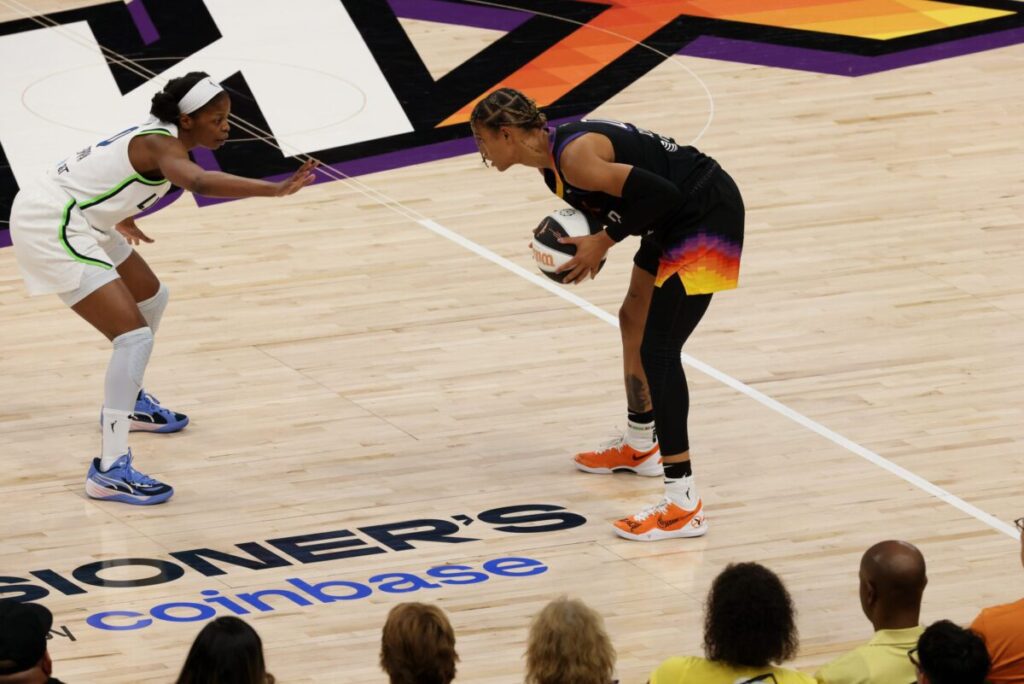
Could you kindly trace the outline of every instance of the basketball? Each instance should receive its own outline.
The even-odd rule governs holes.
[[[562,283],[569,272],[556,273],[557,269],[570,260],[576,251],[575,245],[558,243],[560,237],[582,237],[599,232],[603,228],[577,209],[565,208],[550,212],[534,230],[530,246],[535,262],[542,273],[553,280]],[[605,264],[603,259],[598,270]]]

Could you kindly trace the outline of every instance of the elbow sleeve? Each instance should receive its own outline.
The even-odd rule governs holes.
[[[656,174],[634,166],[623,185],[622,198],[628,225],[611,225],[606,229],[610,237],[617,242],[624,238],[627,234],[642,234],[681,207],[684,201],[683,195],[674,183]]]

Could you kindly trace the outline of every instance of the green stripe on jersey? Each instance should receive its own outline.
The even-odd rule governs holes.
[[[168,183],[166,179],[156,181],[147,179],[137,173],[122,181],[113,188],[99,195],[84,201],[78,205],[83,210],[96,205],[108,199],[122,190],[128,185],[134,182],[139,182],[151,186],[156,186]]]
[[[76,261],[89,265],[97,266],[106,270],[111,270],[113,265],[103,261],[90,258],[77,252],[70,243],[67,238],[66,232],[70,217],[70,213],[76,203],[75,199],[70,199],[63,207],[61,219],[58,234],[59,241],[67,253]]]

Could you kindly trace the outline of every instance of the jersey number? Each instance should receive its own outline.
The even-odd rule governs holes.
[[[137,129],[138,129],[138,126],[134,126],[117,134],[106,140],[97,143],[97,146],[106,146]]]
[[[152,200],[157,197],[157,194],[152,194],[137,205],[138,209],[141,210],[145,209],[146,205]]]

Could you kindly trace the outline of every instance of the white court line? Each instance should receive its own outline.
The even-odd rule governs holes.
[[[912,485],[952,506],[1000,532],[1017,540],[1018,534],[1014,526],[995,517],[909,470],[860,445],[746,384],[683,352],[682,360],[685,364],[711,377],[845,449],[902,479]],[[425,218],[416,220],[422,226],[470,251],[579,307],[615,327],[619,327],[618,318],[555,282],[534,273],[430,219]]]

